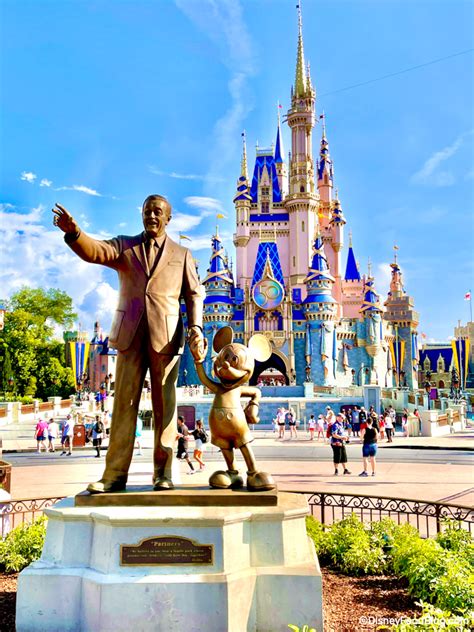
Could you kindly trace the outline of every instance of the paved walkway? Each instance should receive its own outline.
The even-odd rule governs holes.
[[[474,432],[438,439],[396,437],[393,444],[381,443],[376,477],[362,478],[358,476],[362,468],[360,443],[351,443],[348,448],[350,476],[334,476],[331,450],[327,444],[306,439],[277,441],[272,432],[255,432],[256,438],[254,444],[260,469],[271,472],[281,490],[297,490],[358,493],[428,500],[441,500],[467,505],[474,505],[474,471],[471,451],[474,447]],[[5,454],[4,458],[13,462],[12,498],[34,498],[70,495],[83,490],[89,482],[100,479],[104,465],[104,458],[93,458],[93,448],[75,449],[72,456],[62,456],[58,453],[29,454],[24,452]],[[150,485],[152,475],[152,432],[146,431],[143,438],[143,457],[134,457],[130,471],[129,485]],[[210,473],[225,466],[218,451],[214,446],[208,445],[205,454],[207,465],[205,470],[190,477],[186,463],[178,463],[179,472],[175,478],[177,483],[206,484]],[[240,461],[241,471],[245,472],[245,465]]]
[[[380,448],[398,448],[435,449],[474,450],[474,427],[461,432],[443,437],[403,437],[400,432],[396,434],[395,440],[392,444],[388,444],[384,441],[380,441]],[[298,447],[322,444],[324,441],[309,441],[309,434],[300,429],[297,440],[289,438],[288,431],[284,440],[278,440],[275,433],[270,430],[260,430],[256,429],[252,431],[255,438],[254,446],[282,445],[291,450]],[[8,430],[0,428],[0,437],[3,441],[3,450],[4,454],[20,452],[34,452],[36,448],[36,442],[34,438],[34,427],[32,426],[31,436],[21,436],[17,438],[9,438]],[[153,441],[153,431],[144,431],[142,444],[146,447],[152,447]],[[353,442],[360,443],[356,437]],[[90,450],[90,446],[84,449]]]

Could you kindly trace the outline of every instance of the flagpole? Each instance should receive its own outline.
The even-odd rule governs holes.
[[[470,296],[469,300],[470,308],[470,322],[473,322],[472,309],[472,294],[471,290],[469,290],[469,294]]]

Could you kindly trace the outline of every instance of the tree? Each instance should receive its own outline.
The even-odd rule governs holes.
[[[5,381],[11,376],[14,380],[12,391],[17,395],[37,395],[43,398],[48,396],[70,394],[73,383],[72,371],[65,366],[64,351],[63,344],[54,339],[54,326],[70,327],[77,315],[73,311],[72,299],[63,291],[56,289],[29,288],[23,287],[6,302],[5,327],[0,333],[0,370],[3,380],[2,388],[6,392]],[[10,371],[10,375],[6,375],[6,371]]]

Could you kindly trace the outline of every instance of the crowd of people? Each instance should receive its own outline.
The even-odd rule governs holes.
[[[96,458],[100,457],[104,439],[108,436],[111,422],[111,413],[96,414],[91,422],[84,423],[84,419],[77,425],[70,413],[59,424],[53,417],[46,421],[40,418],[36,424],[34,435],[37,443],[37,453],[58,451],[57,446],[58,438],[60,442],[61,455],[72,455],[74,439],[74,429],[75,425],[83,426],[86,437],[86,443],[91,443],[96,453]],[[177,457],[186,461],[190,468],[190,474],[195,472],[193,464],[188,453],[188,444],[190,437],[194,439],[193,457],[201,469],[205,468],[203,454],[208,437],[201,420],[196,421],[194,430],[189,430],[182,416],[178,416],[177,429]],[[143,419],[139,416],[137,420],[135,435],[135,443],[136,455],[142,455]]]
[[[325,412],[318,415],[310,414],[306,429],[310,441],[320,441],[329,443],[333,453],[334,475],[338,475],[340,465],[344,476],[350,474],[346,449],[347,444],[352,439],[362,443],[363,470],[359,476],[364,477],[369,476],[369,463],[372,477],[376,475],[376,460],[378,442],[384,440],[388,443],[393,443],[397,419],[395,409],[390,405],[379,415],[371,405],[368,411],[364,406],[343,406],[336,414],[331,407],[327,406]],[[288,429],[290,438],[298,439],[297,428],[300,424],[293,410],[279,407],[273,422],[273,432],[278,434],[277,440],[284,440]],[[408,410],[404,408],[401,418],[403,436],[408,437]],[[417,417],[421,424],[419,412],[416,408],[413,414]]]

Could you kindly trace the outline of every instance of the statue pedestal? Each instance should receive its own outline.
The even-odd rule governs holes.
[[[306,534],[305,523],[308,507],[304,496],[280,492],[274,505],[267,495],[266,506],[241,506],[222,506],[183,506],[179,501],[173,505],[149,506],[91,506],[86,503],[75,507],[73,498],[65,499],[46,511],[49,520],[45,545],[41,559],[27,567],[19,576],[17,600],[17,630],[148,631],[231,632],[288,630],[288,624],[306,625],[322,630],[322,583],[320,570],[313,546]],[[171,503],[174,491],[159,493]],[[256,495],[248,493],[247,497],[255,502]],[[202,493],[197,489],[188,493]]]

